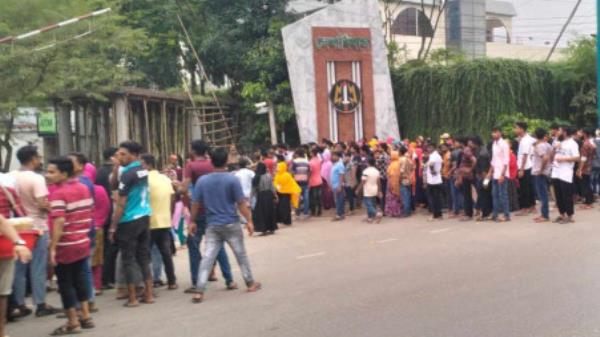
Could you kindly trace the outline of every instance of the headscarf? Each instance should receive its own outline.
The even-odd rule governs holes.
[[[332,170],[333,163],[331,161],[331,153],[328,151],[324,151],[322,157],[323,155],[323,161],[321,165],[321,175],[327,182],[330,186],[331,169]]]
[[[398,197],[400,194],[400,180],[401,170],[399,156],[399,151],[391,151],[391,160],[387,172],[388,183],[390,192]]]
[[[94,183],[96,179],[96,169],[94,165],[88,162],[84,166],[82,174],[89,178],[92,183]]]
[[[257,188],[260,182],[262,175],[267,174],[267,169],[266,165],[262,162],[259,162],[256,167],[255,175],[252,181],[252,186],[256,188]]]
[[[294,179],[287,169],[287,165],[284,161],[277,164],[277,171],[275,175],[274,182],[275,187],[278,193],[291,195],[291,202],[293,208],[298,208],[299,204],[299,197],[301,192],[301,188]]]

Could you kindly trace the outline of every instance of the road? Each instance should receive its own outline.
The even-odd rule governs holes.
[[[193,304],[181,290],[190,285],[186,250],[180,250],[175,261],[181,289],[176,291],[158,290],[157,303],[132,309],[122,307],[122,302],[114,300],[114,291],[104,293],[98,300],[100,311],[94,315],[96,329],[84,332],[83,336],[145,337],[186,336],[235,337],[269,336],[420,337],[545,337],[600,336],[600,211],[590,210],[576,213],[577,222],[571,225],[537,224],[526,218],[514,217],[511,223],[442,221],[428,223],[424,214],[407,219],[384,219],[381,224],[366,224],[358,214],[341,223],[313,218],[278,231],[275,236],[250,238],[246,240],[255,277],[265,285],[262,291],[252,294],[241,291],[225,291],[222,283],[212,283],[203,304]],[[29,317],[7,327],[12,337],[44,336],[64,321],[58,319]],[[54,305],[60,304],[54,292],[48,301]],[[235,268],[236,281],[242,283],[239,270]]]

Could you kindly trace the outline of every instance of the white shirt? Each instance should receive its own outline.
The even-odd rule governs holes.
[[[435,185],[442,184],[442,178],[441,171],[443,163],[442,158],[437,151],[435,151],[429,155],[429,159],[426,166],[426,177],[428,185]],[[432,175],[432,169],[436,173]]]
[[[247,168],[242,168],[234,173],[235,176],[239,179],[242,189],[244,195],[249,201],[252,191],[252,181],[255,175],[255,173],[251,170]]]
[[[570,138],[561,142],[555,141],[555,151],[554,160],[552,164],[552,172],[551,177],[554,179],[559,179],[568,183],[572,183],[573,181],[574,170],[575,162],[557,162],[557,159],[562,158],[580,157],[579,148],[577,142]]]
[[[508,168],[510,160],[510,151],[509,147],[507,143],[504,139],[500,138],[499,140],[493,142],[492,151],[492,156],[491,165],[493,169],[493,179],[497,180],[500,178],[502,170],[506,167],[505,172],[505,177],[509,179],[509,168]]]
[[[380,177],[380,172],[374,167],[369,167],[363,171],[362,176],[362,180],[364,183],[363,187],[363,191],[364,197],[376,197],[378,194],[378,184]]]
[[[0,185],[1,185],[5,187],[16,189],[16,181],[14,177],[7,173],[1,173],[0,171]]]
[[[518,160],[517,158],[518,165],[518,169],[521,169],[523,166],[523,160],[526,160],[524,167],[524,170],[528,170],[532,168],[533,165],[532,160],[533,150],[533,146],[536,142],[535,138],[526,133],[519,142],[518,153]],[[526,157],[525,159],[523,158],[524,154]]]

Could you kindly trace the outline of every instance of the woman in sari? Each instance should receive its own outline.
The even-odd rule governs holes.
[[[333,192],[331,188],[331,172],[333,164],[331,160],[331,152],[327,150],[322,153],[323,161],[321,167],[321,176],[323,180],[322,189],[322,205],[325,210],[330,209],[334,207],[334,199]]]
[[[298,208],[301,189],[290,173],[288,171],[286,162],[279,162],[277,165],[277,171],[274,179],[274,183],[278,196],[277,213],[276,211],[277,222],[288,226],[292,224],[291,210]]]
[[[276,209],[275,203],[277,199],[277,193],[275,189],[271,175],[267,172],[267,168],[265,164],[259,161],[256,168],[256,173],[252,181],[253,194],[256,199],[256,203],[252,213],[255,231],[262,233],[261,236],[273,234],[277,228]]]
[[[391,156],[391,160],[387,172],[387,183],[385,209],[385,215],[393,217],[400,217],[403,212],[400,183],[401,183],[401,164],[398,151],[392,151]]]

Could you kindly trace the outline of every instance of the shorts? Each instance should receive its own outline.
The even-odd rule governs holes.
[[[2,259],[0,262],[0,296],[9,296],[12,292],[12,288],[14,277],[15,265],[15,261],[12,259]]]

